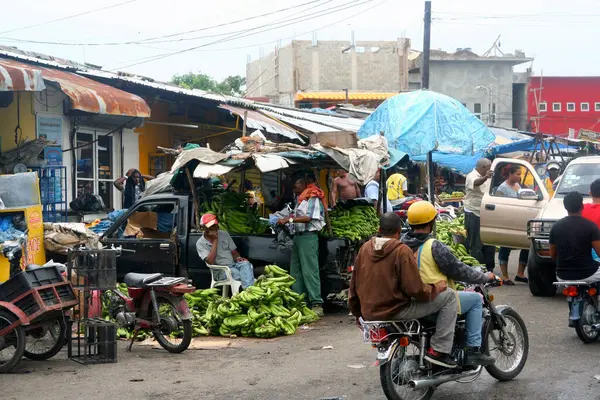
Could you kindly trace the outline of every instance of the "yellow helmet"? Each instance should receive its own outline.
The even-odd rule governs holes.
[[[427,201],[419,201],[412,204],[408,209],[407,215],[408,219],[408,223],[411,225],[424,225],[434,220],[437,216],[437,211],[431,203]]]

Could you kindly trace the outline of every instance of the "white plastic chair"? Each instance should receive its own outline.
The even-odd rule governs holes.
[[[222,294],[223,298],[229,297],[229,290],[231,287],[232,296],[234,296],[238,293],[242,283],[240,281],[233,279],[230,268],[228,266],[224,266],[207,264],[207,265],[211,272],[211,288],[216,287],[222,287]],[[226,279],[222,280],[215,280],[215,273],[220,271],[224,272]]]

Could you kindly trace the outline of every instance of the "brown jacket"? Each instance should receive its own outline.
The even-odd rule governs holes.
[[[351,312],[357,318],[361,316],[366,320],[390,320],[402,310],[409,306],[412,297],[419,301],[431,301],[437,294],[437,290],[434,285],[424,284],[421,279],[416,261],[411,249],[396,239],[374,238],[362,246],[357,256],[350,284],[348,304]]]

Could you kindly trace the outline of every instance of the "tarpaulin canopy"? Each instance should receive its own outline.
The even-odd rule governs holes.
[[[433,152],[433,162],[439,165],[453,170],[463,174],[467,174],[473,170],[478,160],[484,157],[484,153],[480,152],[473,155],[466,155],[442,153],[438,152]],[[425,162],[428,156],[418,156],[411,158],[415,161]]]
[[[358,132],[360,139],[383,133],[388,141],[389,147],[408,153],[410,157],[424,155],[429,152],[434,151],[457,154],[472,155],[484,150],[493,142],[495,137],[485,124],[456,100],[446,95],[426,90],[419,90],[400,94],[385,101],[365,120]]]

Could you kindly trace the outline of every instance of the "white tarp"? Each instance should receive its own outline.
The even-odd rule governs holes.
[[[347,149],[323,147],[321,144],[316,144],[312,146],[317,150],[322,152],[328,155],[338,163],[341,167],[349,172],[356,180],[360,185],[365,185],[374,178],[375,175],[380,166],[380,156],[371,151],[363,149]]]
[[[194,171],[193,176],[194,178],[207,179],[218,176],[223,175],[231,171],[235,167],[231,166],[226,166],[218,164],[208,164],[200,163]]]
[[[265,173],[287,168],[292,165],[297,163],[293,161],[275,154],[253,154],[253,158],[256,166],[261,172]]]
[[[171,172],[175,172],[186,164],[190,161],[194,159],[206,164],[215,164],[227,158],[228,156],[222,153],[218,153],[207,148],[201,147],[188,150],[183,150],[172,165]]]

